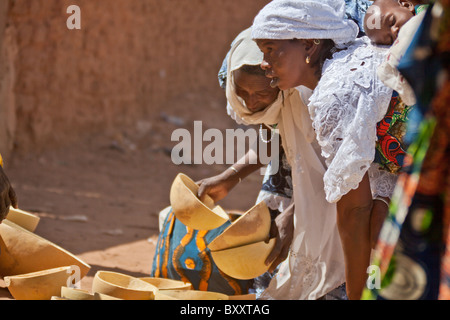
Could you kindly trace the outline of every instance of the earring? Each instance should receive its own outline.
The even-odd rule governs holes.
[[[314,39],[314,41],[313,41],[315,45],[319,45],[320,44],[320,40],[318,39]]]
[[[310,62],[310,58],[308,55],[306,58],[306,63],[309,64]]]

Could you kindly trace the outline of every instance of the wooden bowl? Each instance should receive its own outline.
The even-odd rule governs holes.
[[[69,252],[55,244],[31,232],[6,219],[0,225],[0,276],[8,276],[28,273],[65,266],[78,266],[80,269],[80,279],[86,275],[90,268],[90,266]]]
[[[124,300],[116,297],[115,297],[100,293],[96,292],[93,293],[94,297],[94,300]]]
[[[256,300],[256,294],[245,294],[241,295],[231,295],[229,296],[229,300]]]
[[[134,277],[119,273],[107,271],[99,271],[95,274],[91,291],[126,300],[154,300],[155,294],[158,290],[154,285]]]
[[[236,247],[267,240],[269,239],[271,224],[271,218],[269,210],[265,202],[260,202],[254,206],[237,219],[208,245],[208,248],[212,251],[217,251]]]
[[[60,297],[63,298],[70,300],[96,300],[94,299],[94,295],[89,292],[90,291],[70,287],[64,286],[62,286],[61,289]]]
[[[216,251],[211,251],[211,255],[217,267],[223,272],[229,276],[238,279],[246,280],[255,278],[263,274],[268,270],[269,266],[266,266],[264,262],[272,250],[275,244],[275,238],[271,238],[268,243],[262,241],[242,246]]]
[[[52,297],[60,294],[62,286],[66,286],[70,273],[70,266],[63,267],[55,268],[30,273],[11,276],[7,276],[4,278],[5,284],[13,297],[17,300],[51,300]]]
[[[141,277],[143,278],[138,278],[153,285],[159,289],[157,290],[192,290],[193,288],[192,284],[177,280],[164,278],[152,277]]]
[[[219,206],[215,206],[213,200],[207,195],[203,203],[197,196],[199,187],[194,181],[184,174],[181,173],[177,175],[172,184],[170,192],[170,201],[172,209],[177,219],[185,225],[196,230],[209,230],[214,229],[222,225],[229,220],[227,213]]]
[[[40,220],[41,219],[37,216],[31,213],[18,209],[16,209],[12,207],[10,207],[9,212],[6,218],[6,219],[10,221],[31,232],[34,232]]]
[[[162,295],[174,298],[176,300],[229,300],[228,296],[224,294],[216,292],[207,291],[193,290],[165,290],[161,292]],[[163,299],[157,299],[160,300],[165,300]]]
[[[63,286],[62,288],[61,286],[61,298],[69,300],[121,300],[121,299],[110,296],[96,292],[94,293],[90,293],[89,291],[70,287]]]

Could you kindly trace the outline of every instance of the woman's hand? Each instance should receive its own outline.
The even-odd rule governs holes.
[[[17,209],[18,207],[16,194],[10,183],[8,178],[3,170],[0,165],[0,223],[5,219],[9,212],[10,205]]]
[[[234,186],[239,183],[239,177],[233,170],[227,169],[222,173],[218,175],[208,178],[203,179],[195,183],[199,185],[198,195],[199,199],[203,201],[205,196],[208,195],[216,202],[226,197],[227,195]]]
[[[268,272],[273,272],[280,263],[285,260],[288,256],[294,233],[294,225],[293,221],[294,215],[294,204],[292,203],[287,209],[278,215],[271,225],[270,238],[276,238],[276,241],[274,247],[265,262],[266,265],[270,265]]]

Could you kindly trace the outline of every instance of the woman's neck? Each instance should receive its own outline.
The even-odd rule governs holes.
[[[302,78],[302,85],[312,90],[314,90],[318,83],[320,79],[321,72],[315,68],[310,68],[311,72],[307,73],[309,74],[304,74]]]

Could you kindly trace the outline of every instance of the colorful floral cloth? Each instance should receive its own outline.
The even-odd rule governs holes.
[[[397,92],[394,91],[387,113],[384,119],[377,124],[377,134],[378,140],[376,144],[375,162],[381,165],[382,168],[392,173],[397,173],[402,169],[407,147],[404,139],[406,132],[408,115],[413,106],[408,106],[402,101]]]

